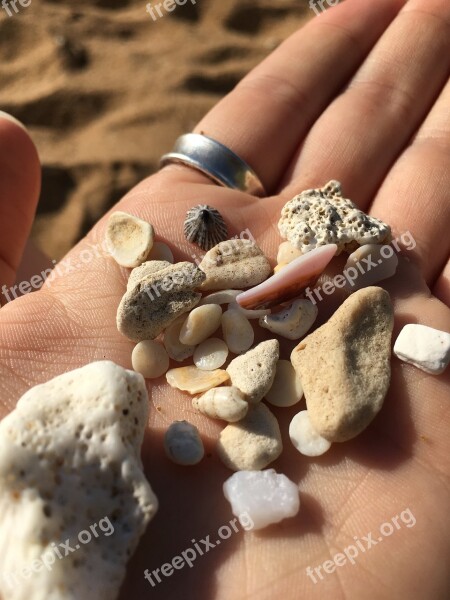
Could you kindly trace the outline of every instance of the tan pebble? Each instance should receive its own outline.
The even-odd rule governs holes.
[[[244,418],[247,413],[249,406],[238,389],[233,386],[224,386],[211,389],[201,396],[192,400],[193,407],[209,417],[213,418],[222,419],[229,422],[236,422]]]
[[[199,369],[209,371],[220,368],[225,363],[228,356],[229,350],[226,343],[222,340],[218,338],[209,338],[198,345],[195,349],[193,357],[194,363]]]
[[[285,267],[286,267],[288,263],[278,263],[274,268],[274,274],[277,273]]]
[[[133,215],[120,211],[116,211],[110,215],[107,226],[105,236],[107,250],[119,265],[130,268],[136,267],[145,261],[153,245],[154,239],[154,234],[153,227],[148,223]]]
[[[219,305],[213,304],[196,307],[190,312],[180,331],[180,342],[187,345],[197,345],[212,335],[219,327],[221,322],[222,310]]]
[[[272,405],[280,407],[289,407],[294,405],[299,402],[303,395],[303,389],[300,379],[290,361],[286,360],[279,360],[276,367],[276,371],[274,380],[270,390],[266,393],[265,398]]]
[[[261,403],[250,408],[246,416],[238,422],[230,424],[221,432],[217,447],[218,454],[223,463],[229,468],[235,471],[242,470],[261,470],[279,457],[282,451],[282,441],[278,421],[268,408]]]
[[[154,339],[180,315],[190,311],[199,301],[202,295],[195,291],[205,277],[204,273],[193,264],[188,262],[181,262],[170,266],[145,277],[136,285],[125,293],[119,305],[116,320],[119,332],[135,342],[147,339]]]
[[[172,264],[174,263],[174,257],[172,252],[170,248],[167,244],[157,241],[159,242],[154,242],[153,246],[148,256],[148,260],[157,261],[164,261],[168,262]]]
[[[277,257],[277,262],[280,266],[283,265],[283,266],[289,263],[296,258],[302,255],[302,252],[294,246],[288,241],[280,243],[278,250]]]
[[[227,369],[232,384],[239,388],[247,401],[253,404],[257,403],[266,395],[273,383],[276,371],[276,365],[279,358],[279,341],[274,339],[262,342],[252,349],[232,360]]]
[[[344,270],[346,277],[346,290],[353,291],[372,285],[389,278],[395,274],[398,264],[398,258],[392,246],[388,245],[366,244],[354,251],[348,258]]]
[[[179,317],[166,328],[164,332],[164,341],[163,339],[164,346],[170,358],[178,362],[181,362],[193,355],[195,349],[195,345],[186,345],[181,343],[179,339],[181,329],[187,318],[187,314],[184,314]]]
[[[379,287],[368,287],[354,293],[344,302],[327,322],[300,342],[291,355],[292,363],[301,378],[309,417],[314,428],[319,435],[331,441],[342,442],[353,438],[366,428],[380,410],[389,387],[391,368],[391,338],[393,326],[393,310],[389,294]]]
[[[207,252],[198,267],[206,273],[206,279],[200,287],[204,290],[222,290],[228,288],[235,288],[242,289],[256,285],[265,280],[271,272],[271,266],[259,247],[250,240],[235,239],[222,242]]]
[[[247,318],[240,312],[237,310],[229,309],[222,314],[222,330],[224,339],[230,351],[236,354],[240,354],[247,351],[252,345],[254,341],[254,330]]]
[[[198,429],[193,425],[186,421],[175,421],[170,425],[165,434],[164,439],[164,446],[166,454],[170,460],[177,464],[185,466],[191,466],[199,463],[202,459],[204,455],[204,447]]]
[[[318,314],[318,310],[317,305],[308,300],[301,299],[294,302],[287,308],[277,313],[262,317],[259,321],[260,326],[276,334],[291,340],[297,340],[304,336],[314,323]]]
[[[151,260],[143,263],[139,266],[133,269],[130,274],[127,284],[127,292],[131,289],[138,283],[143,280],[146,276],[150,275],[167,267],[170,266],[170,262],[164,261]]]
[[[138,343],[134,348],[132,354],[132,366],[135,371],[142,374],[145,378],[152,379],[157,378],[164,374],[169,369],[169,357],[163,345],[159,342],[151,340],[146,340]]]
[[[212,388],[219,386],[229,380],[229,374],[224,370],[218,369],[211,371],[207,371],[199,369],[195,366],[188,366],[171,369],[167,371],[166,376],[167,381],[171,387],[187,392],[193,395],[204,392]]]
[[[228,289],[226,290],[222,290],[215,292],[203,297],[198,305],[213,304],[227,304],[235,301],[235,299],[241,292],[241,290],[236,290]]]

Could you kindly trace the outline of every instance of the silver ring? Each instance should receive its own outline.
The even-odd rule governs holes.
[[[181,163],[202,172],[216,183],[222,186],[243,191],[256,196],[265,196],[266,192],[261,181],[251,167],[236,154],[223,144],[205,135],[190,133],[181,136],[177,139],[173,151],[162,156],[160,163],[161,167],[171,163]]]

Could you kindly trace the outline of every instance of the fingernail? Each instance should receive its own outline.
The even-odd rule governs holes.
[[[25,131],[26,131],[26,128],[21,122],[11,115],[5,112],[0,110],[0,118],[7,120],[14,123],[20,127]]]

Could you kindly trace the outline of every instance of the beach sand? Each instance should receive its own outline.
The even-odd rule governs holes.
[[[141,179],[157,170],[159,157],[171,148],[177,136],[190,130],[206,111],[235,86],[240,79],[304,21],[313,16],[306,0],[197,0],[153,20],[143,0],[31,0],[31,4],[10,17],[0,9],[0,108],[14,115],[28,127],[38,148],[43,166],[43,188],[31,239],[52,259],[60,259],[120,197]]]

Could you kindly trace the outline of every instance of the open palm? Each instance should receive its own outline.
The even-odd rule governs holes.
[[[401,260],[397,276],[385,282],[395,304],[396,334],[405,322],[421,322],[443,330],[450,330],[450,271],[449,200],[450,100],[450,7],[447,0],[379,0],[375,2],[349,0],[319,16],[285,42],[212,110],[196,128],[226,144],[256,169],[271,197],[260,199],[214,185],[200,174],[181,166],[170,166],[139,184],[116,207],[152,222],[159,239],[170,244],[178,260],[191,260],[197,251],[183,240],[182,223],[187,208],[203,202],[217,207],[226,218],[231,236],[249,229],[264,253],[273,258],[280,240],[276,226],[282,205],[299,191],[337,179],[342,182],[344,195],[392,226],[394,236],[410,231],[418,245]],[[154,571],[189,547],[208,536],[215,544],[218,529],[233,518],[220,488],[230,473],[219,461],[213,447],[222,425],[195,413],[188,396],[176,392],[160,380],[149,386],[150,420],[142,454],[147,475],[161,506],[131,562],[121,598],[140,598],[237,600],[248,598],[293,600],[298,598],[445,599],[450,592],[446,559],[450,553],[450,464],[448,456],[449,374],[433,377],[393,359],[392,385],[380,415],[360,437],[344,444],[335,444],[327,455],[314,460],[299,456],[287,438],[288,422],[300,407],[274,410],[280,420],[286,450],[273,466],[300,485],[302,506],[299,515],[259,533],[238,531],[184,568],[152,587],[144,578],[144,570]],[[40,291],[11,302],[0,310],[0,416],[5,416],[29,387],[92,361],[108,359],[130,369],[133,344],[116,332],[115,315],[128,275],[101,251],[105,222],[104,218],[63,260],[59,275]],[[11,285],[33,215],[39,180],[37,158],[26,133],[8,121],[0,120],[0,282]],[[162,436],[170,421],[184,418],[199,426],[208,454],[199,466],[184,469],[169,463],[162,450]],[[376,543],[329,574],[321,567],[308,576],[305,568],[318,566],[371,533]],[[407,509],[415,516],[409,527],[401,520],[391,535],[381,536],[379,527]],[[332,310],[324,304],[319,306],[321,320]],[[292,343],[284,349],[286,359]]]

